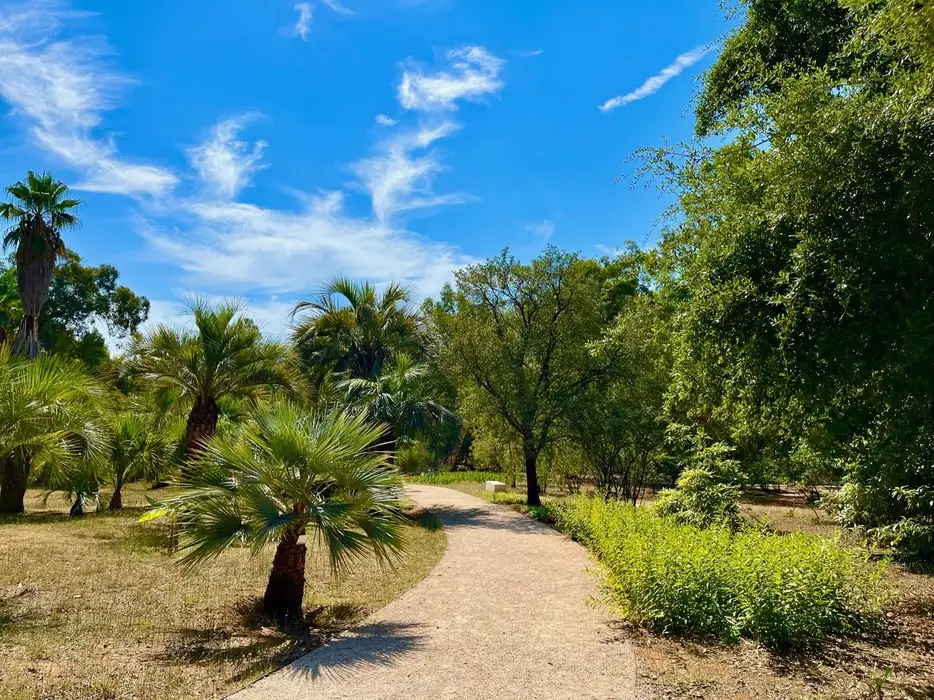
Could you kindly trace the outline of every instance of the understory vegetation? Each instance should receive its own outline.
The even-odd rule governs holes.
[[[880,624],[882,609],[889,595],[884,582],[885,564],[871,561],[869,555],[826,538],[802,533],[778,534],[748,526],[736,532],[726,526],[703,527],[662,516],[653,510],[596,498],[578,497],[563,503],[557,510],[557,527],[595,552],[606,568],[605,586],[611,600],[626,617],[659,632],[713,637],[728,642],[745,635],[771,646],[783,648],[805,647],[828,638],[866,630]]]

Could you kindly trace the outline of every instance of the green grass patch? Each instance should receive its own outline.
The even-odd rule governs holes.
[[[502,473],[483,471],[459,471],[455,472],[444,472],[430,473],[414,476],[406,477],[412,483],[431,485],[447,485],[462,482],[469,482],[473,483],[484,482],[489,480],[504,481],[505,477]]]
[[[747,636],[775,648],[802,648],[832,637],[850,634],[877,623],[890,592],[885,580],[885,563],[872,562],[867,554],[844,546],[835,540],[801,533],[780,535],[753,528],[734,532],[722,527],[701,528],[657,515],[650,510],[594,498],[578,497],[560,505],[555,516],[558,526],[571,537],[587,545],[605,565],[604,582],[610,600],[626,618],[659,632],[695,636],[711,636],[728,642]]]

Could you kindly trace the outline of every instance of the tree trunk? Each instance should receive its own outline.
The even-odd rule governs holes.
[[[527,502],[529,506],[539,506],[541,505],[537,471],[537,463],[538,453],[530,446],[525,444],[524,448],[526,476],[527,480]]]
[[[24,512],[24,500],[27,487],[27,469],[15,459],[8,458],[0,461],[0,514],[16,514]]]
[[[219,415],[219,410],[214,398],[203,400],[199,398],[191,411],[187,421],[186,434],[186,458],[190,459],[200,452],[207,440],[215,434]]]
[[[84,499],[83,494],[77,494],[75,500],[70,509],[69,513],[69,517],[80,517],[84,515],[84,507],[83,509]]]
[[[109,503],[108,510],[119,510],[123,508],[122,499],[122,483],[118,482],[115,485],[114,490]]]
[[[289,531],[278,544],[263,601],[263,608],[265,612],[280,619],[290,618],[297,619],[301,618],[305,581],[306,546],[298,541],[302,532],[298,530]]]
[[[22,237],[16,252],[17,278],[18,289],[23,309],[23,316],[13,346],[13,352],[32,359],[38,356],[40,350],[39,339],[39,320],[42,309],[47,301],[55,267],[56,253],[52,245],[41,236],[31,232]]]
[[[34,359],[39,355],[40,349],[38,333],[39,328],[38,317],[24,314],[20,322],[12,347],[12,352],[30,359]]]

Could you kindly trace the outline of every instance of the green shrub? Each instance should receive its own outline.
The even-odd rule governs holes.
[[[410,482],[431,485],[443,485],[461,482],[484,482],[488,480],[504,481],[504,475],[498,472],[482,471],[458,471],[456,472],[448,472],[428,473],[415,476],[410,478]]]
[[[395,460],[396,467],[405,474],[413,475],[438,472],[441,466],[441,462],[427,443],[421,440],[416,440],[399,448],[396,453]]]
[[[805,534],[780,535],[758,530],[734,532],[724,527],[703,528],[657,515],[653,510],[579,496],[565,503],[558,512],[558,527],[587,546],[605,563],[605,585],[610,601],[629,619],[663,633],[712,636],[729,642],[743,636],[757,639],[770,646],[786,648],[807,646],[830,636],[848,634],[876,620],[888,593],[883,581],[884,565],[870,562],[867,555],[844,547],[836,541]]]
[[[684,472],[678,479],[676,488],[663,491],[659,496],[655,508],[658,514],[675,518],[682,523],[692,524],[699,527],[707,527],[716,523],[733,527],[738,523],[740,491],[737,486],[723,482],[711,471],[704,469],[691,469]]]

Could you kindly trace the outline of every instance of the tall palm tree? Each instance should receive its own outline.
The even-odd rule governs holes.
[[[238,432],[214,437],[206,443],[181,484],[188,490],[158,506],[143,519],[172,514],[179,525],[179,542],[183,565],[194,566],[218,556],[231,545],[248,545],[254,553],[273,543],[277,546],[264,597],[264,611],[279,617],[300,617],[305,582],[306,542],[322,547],[336,571],[369,552],[383,559],[402,551],[401,483],[395,471],[388,467],[384,457],[367,449],[382,428],[368,424],[362,416],[338,413],[310,414],[288,403],[264,408]]]
[[[103,388],[85,372],[80,363],[44,355],[32,361],[13,356],[9,346],[0,347],[0,513],[18,513],[24,511],[24,496],[34,469],[50,466],[63,471],[84,459],[91,459],[100,454],[103,443],[101,408],[106,401],[106,394]]]
[[[70,198],[67,186],[55,179],[50,171],[39,175],[30,170],[25,180],[5,188],[13,201],[0,204],[0,217],[12,222],[3,239],[4,248],[16,246],[17,283],[23,312],[14,343],[14,352],[33,358],[39,354],[39,319],[43,307],[47,301],[57,259],[65,255],[66,249],[61,235],[64,230],[78,225],[79,221],[74,211],[80,204],[79,200]]]
[[[297,360],[289,347],[284,344],[266,341],[255,324],[241,315],[243,304],[225,301],[214,306],[201,298],[189,303],[195,331],[161,326],[137,342],[130,370],[157,392],[189,408],[185,437],[187,457],[191,458],[216,431],[220,413],[219,400],[229,397],[240,398],[255,404],[278,391],[297,396],[303,393],[303,380]]]
[[[434,431],[451,426],[457,420],[455,414],[440,402],[438,389],[428,366],[414,361],[410,356],[404,353],[395,353],[377,376],[370,378],[346,378],[337,382],[336,389],[343,392],[348,405],[359,408],[369,421],[385,426],[378,443],[390,461],[394,461],[397,439],[425,436]]]
[[[338,277],[328,281],[323,291],[314,300],[299,302],[293,311],[296,322],[293,332],[293,339],[306,365],[312,369],[316,386],[320,384],[330,371],[345,372],[356,378],[374,377],[395,351],[414,349],[422,323],[421,315],[410,307],[411,290],[402,284],[389,284],[381,294],[372,285]]]

